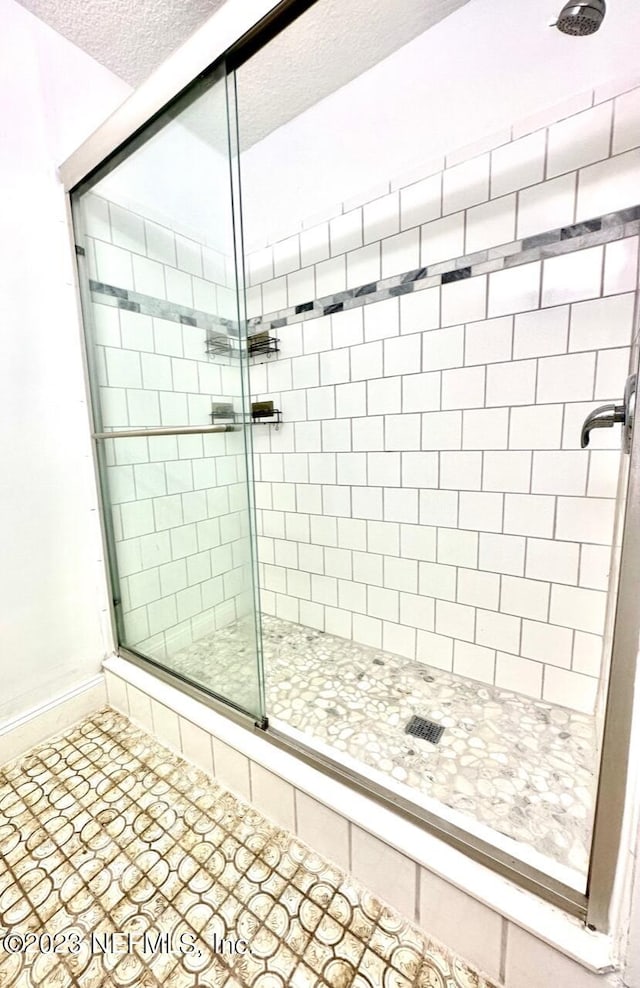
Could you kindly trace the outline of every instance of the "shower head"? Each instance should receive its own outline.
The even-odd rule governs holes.
[[[563,33],[575,36],[586,36],[594,33],[601,27],[606,11],[605,0],[581,0],[577,2],[570,0],[562,9],[555,25]]]

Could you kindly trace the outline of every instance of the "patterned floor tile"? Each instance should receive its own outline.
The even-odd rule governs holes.
[[[199,771],[165,749],[116,712],[107,709],[77,726],[69,736],[47,743],[0,770],[0,938],[0,988],[285,988],[492,988],[483,979],[290,834],[278,828]]]

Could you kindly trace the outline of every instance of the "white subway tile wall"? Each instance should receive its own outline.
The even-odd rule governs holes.
[[[600,672],[619,457],[619,436],[614,430],[594,433],[589,450],[580,450],[580,424],[594,405],[620,399],[628,370],[637,274],[637,236],[587,246],[577,236],[572,252],[459,280],[300,323],[305,357],[291,357],[291,374],[251,368],[252,391],[257,398],[273,398],[284,412],[282,431],[263,430],[256,439],[261,575],[264,611],[296,614],[292,619],[482,681],[589,712],[594,708]],[[476,157],[448,156],[448,167],[415,172],[406,186],[392,182],[388,192],[285,240],[290,254],[315,267],[315,291],[304,302],[440,261],[464,266],[464,253],[506,254],[501,245],[637,204],[640,173],[640,89],[597,103],[578,99],[556,112],[513,128],[513,141],[476,149]],[[276,310],[267,304],[277,272],[275,246],[249,256],[251,284],[262,286],[262,316]],[[284,328],[278,364],[290,363]]]
[[[251,574],[243,436],[239,432],[219,435],[124,439],[105,442],[106,474],[109,487],[126,643],[163,658],[247,614],[251,607]],[[226,355],[206,355],[205,328],[124,308],[112,304],[118,298],[94,290],[92,310],[95,344],[91,350],[102,393],[102,424],[105,429],[210,424],[211,402],[232,403],[240,411],[241,392],[238,362]],[[227,295],[232,282],[230,257],[94,195],[88,197],[86,248],[90,278],[107,285],[148,295],[152,309],[157,299],[171,301],[200,310],[215,318],[229,318]],[[275,254],[266,250],[252,260],[254,275],[273,277],[300,267],[297,236],[281,244]],[[291,389],[291,360],[270,367],[272,387]],[[265,470],[266,478],[283,481],[276,458]],[[262,297],[268,301],[279,297],[273,281]],[[270,495],[270,484],[263,484],[261,496]]]
[[[619,458],[616,432],[596,432],[589,450],[579,450],[580,423],[595,404],[620,399],[628,368],[638,261],[637,236],[587,247],[578,238],[572,251],[279,328],[281,354],[251,367],[252,393],[283,409],[283,427],[253,430],[262,607],[265,611],[474,678],[586,711],[593,710],[600,668]],[[247,255],[249,317],[266,315],[428,264],[452,262],[481,250],[500,257],[504,244],[638,203],[640,89],[596,101],[579,98],[494,140],[430,165],[359,200]],[[130,643],[167,655],[245,614],[251,605],[250,555],[242,435],[125,440],[106,448],[123,609]],[[212,401],[240,403],[239,369],[226,356],[206,357],[204,329],[110,305],[115,299],[94,294],[95,358],[105,427],[208,424]],[[89,199],[87,257],[93,280],[233,319],[230,257],[94,195]]]

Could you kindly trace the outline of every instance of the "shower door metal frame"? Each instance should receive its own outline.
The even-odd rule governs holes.
[[[640,584],[640,428],[633,437],[628,483],[615,620],[601,751],[600,769],[586,895],[571,888],[476,837],[427,812],[407,800],[304,745],[298,745],[283,735],[269,730],[206,691],[199,691],[176,675],[158,667],[157,675],[252,730],[260,730],[264,738],[415,822],[486,867],[581,919],[591,928],[609,934],[614,903],[614,886],[622,855],[624,822],[632,801],[628,768],[633,714],[640,618],[636,589]],[[72,236],[70,196],[100,168],[117,157],[184,92],[225,60],[232,72],[318,0],[228,0],[226,4],[175,53],[60,166],[59,173],[66,193],[71,238]],[[150,664],[125,647],[117,648],[120,655],[148,669]],[[104,506],[100,499],[102,531],[106,540]],[[79,297],[83,286],[76,284]],[[636,327],[638,304],[636,291]]]

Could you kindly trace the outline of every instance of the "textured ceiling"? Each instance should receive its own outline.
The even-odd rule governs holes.
[[[246,148],[370,68],[465,4],[468,0],[339,0],[319,0],[314,5],[238,70],[238,105],[241,147]]]
[[[278,127],[339,88],[465,4],[468,0],[320,0],[245,64],[238,72],[238,105],[243,148],[250,146]],[[137,86],[222,4],[225,0],[20,0],[21,4],[131,85]],[[206,140],[211,126],[202,120],[202,136]],[[349,57],[345,59],[345,39],[349,39]]]
[[[224,0],[18,0],[22,5],[62,35],[71,41],[132,86],[137,86],[173,51],[178,47],[222,4]]]
[[[338,90],[449,15],[466,4],[470,0],[403,0],[402,6],[392,0],[336,0],[319,0],[237,70],[237,108],[241,151],[246,150],[287,122]],[[210,97],[193,105],[181,121],[207,144],[226,154],[227,130],[223,112],[213,112]]]

